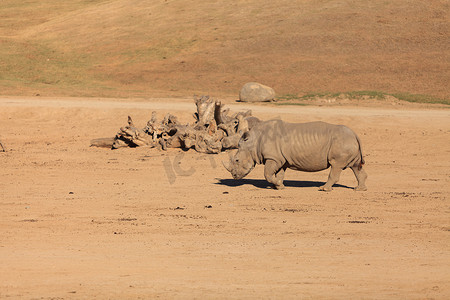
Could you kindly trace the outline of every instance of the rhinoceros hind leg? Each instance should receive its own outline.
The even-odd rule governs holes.
[[[332,165],[331,168],[327,182],[326,181],[325,185],[319,187],[320,192],[321,191],[325,191],[327,192],[332,191],[332,187],[339,179],[343,168],[342,168]]]
[[[355,167],[351,167],[352,171],[353,171],[356,178],[358,182],[358,186],[353,190],[358,191],[366,191],[367,189],[366,184],[365,186],[365,181],[367,177],[367,173],[365,172],[363,168],[358,168],[358,166],[353,166]]]

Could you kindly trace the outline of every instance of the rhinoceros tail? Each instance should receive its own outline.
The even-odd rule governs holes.
[[[360,157],[358,165],[358,170],[361,170],[362,166],[365,164],[364,156],[363,158],[363,153],[362,149],[361,142],[358,136],[356,134],[356,138],[359,146],[359,153]]]

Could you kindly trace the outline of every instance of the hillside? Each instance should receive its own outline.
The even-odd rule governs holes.
[[[107,96],[189,95],[193,93],[209,93],[213,95],[236,95],[243,82],[256,81],[272,86],[279,95],[368,90],[395,93],[425,94],[443,98],[450,98],[450,6],[448,1],[400,0],[396,1],[292,0],[193,1],[183,0],[109,0],[39,1],[22,2],[10,0],[3,0],[0,9],[0,94],[28,95]]]

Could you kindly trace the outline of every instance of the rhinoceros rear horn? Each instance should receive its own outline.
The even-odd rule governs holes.
[[[230,172],[231,174],[231,170],[230,163],[228,162],[222,161],[222,163],[226,170]]]

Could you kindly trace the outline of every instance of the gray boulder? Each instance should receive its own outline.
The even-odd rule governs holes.
[[[273,101],[275,97],[275,91],[271,88],[262,84],[254,82],[249,82],[244,85],[241,90],[239,96],[240,101],[245,102],[260,102]]]

